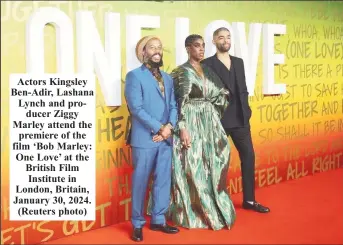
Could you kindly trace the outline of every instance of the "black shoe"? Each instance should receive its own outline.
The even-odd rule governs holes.
[[[131,237],[133,241],[139,242],[143,241],[143,237],[142,228],[134,228],[132,235],[132,237]]]
[[[242,206],[243,206],[244,209],[248,209],[261,213],[266,213],[270,212],[270,209],[269,208],[262,205],[256,202],[252,203],[254,204],[247,203],[249,202],[244,201]]]
[[[156,231],[161,231],[165,233],[172,234],[178,233],[179,231],[179,229],[175,227],[170,226],[167,224],[162,225],[158,224],[151,224],[150,227],[151,230]]]

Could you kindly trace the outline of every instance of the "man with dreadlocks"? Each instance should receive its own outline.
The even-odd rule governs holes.
[[[172,140],[171,135],[177,120],[177,110],[172,79],[168,74],[159,69],[163,64],[162,58],[163,54],[161,40],[154,36],[148,36],[141,39],[136,46],[136,54],[139,61],[143,64],[139,67],[129,72],[126,77],[125,91],[125,95],[131,116],[131,128],[128,141],[132,148],[132,154],[134,169],[132,179],[132,215],[131,220],[133,227],[132,239],[135,241],[142,241],[143,237],[142,228],[146,222],[144,216],[144,204],[148,182],[151,173],[153,173],[152,199],[153,199],[151,224],[150,229],[156,231],[161,231],[165,233],[174,234],[178,232],[178,228],[170,226],[166,223],[165,216],[169,206],[170,200],[171,173],[172,155]]]

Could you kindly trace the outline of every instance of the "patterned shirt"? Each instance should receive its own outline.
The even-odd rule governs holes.
[[[151,65],[147,64],[145,64],[146,66],[155,78],[157,81],[161,92],[163,96],[165,96],[164,93],[165,95],[164,91],[165,91],[163,78],[159,69],[160,68],[152,68]]]

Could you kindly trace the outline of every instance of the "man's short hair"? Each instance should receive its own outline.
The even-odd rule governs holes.
[[[213,38],[217,36],[218,35],[220,31],[226,31],[230,32],[228,28],[224,27],[222,27],[218,28],[218,29],[214,31],[213,36]]]

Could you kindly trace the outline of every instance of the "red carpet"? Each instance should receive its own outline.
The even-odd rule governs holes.
[[[248,244],[263,244],[306,244],[343,244],[343,168],[327,172],[305,177],[298,180],[290,181],[256,190],[257,199],[262,203],[268,204],[271,209],[270,214],[260,214],[241,209],[241,194],[233,195],[233,199],[237,210],[237,220],[235,226],[230,230],[213,231],[209,230],[190,230],[182,229],[178,235],[171,235],[150,231],[147,227],[143,230],[144,240],[143,244],[185,244],[189,243],[196,244]],[[119,224],[51,241],[44,244],[123,244],[136,243],[129,239],[131,228],[130,222]]]

